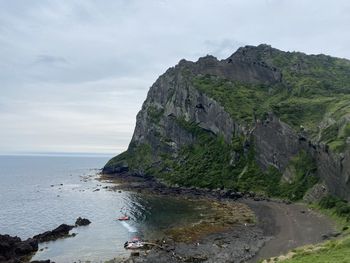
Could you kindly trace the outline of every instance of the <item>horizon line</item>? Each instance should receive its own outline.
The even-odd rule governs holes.
[[[111,157],[115,156],[120,153],[105,153],[85,152],[5,152],[1,153],[0,151],[0,156],[54,156],[58,157],[60,156],[65,157],[63,156],[78,157]]]

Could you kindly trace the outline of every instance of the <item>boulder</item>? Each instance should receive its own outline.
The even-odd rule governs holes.
[[[75,226],[85,226],[90,224],[91,222],[91,221],[85,218],[78,217],[75,223]]]
[[[23,241],[18,237],[14,237],[7,235],[0,235],[0,262],[21,262],[30,256],[35,252],[38,250],[38,241],[34,239],[28,239],[24,241]]]
[[[61,238],[68,235],[70,230],[74,228],[74,226],[65,224],[61,224],[60,226],[55,229],[51,231],[47,231],[41,234],[34,236],[33,239],[35,239],[39,242],[45,242],[55,240],[59,238]]]

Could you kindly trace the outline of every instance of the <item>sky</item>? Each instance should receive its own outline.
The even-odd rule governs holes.
[[[159,75],[183,58],[195,61],[198,57],[210,54],[222,59],[227,57],[241,46],[265,43],[286,51],[298,51],[315,54],[321,53],[350,59],[350,1],[346,0],[196,0],[33,0],[0,0],[0,154],[41,153],[54,152],[116,154],[126,150],[133,133],[137,113],[146,97],[149,88]]]

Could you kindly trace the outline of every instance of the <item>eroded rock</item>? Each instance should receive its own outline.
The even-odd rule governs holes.
[[[29,257],[35,252],[38,250],[38,241],[36,240],[31,238],[23,241],[18,237],[14,237],[7,235],[0,235],[0,262],[4,263],[9,262],[21,262]]]
[[[65,224],[61,224],[60,226],[51,231],[47,231],[41,234],[36,235],[32,238],[40,242],[45,242],[55,240],[59,238],[65,237],[69,235],[69,231],[73,229],[74,227],[75,226]]]
[[[85,218],[78,217],[75,223],[75,226],[85,226],[90,224],[91,222],[91,221]]]

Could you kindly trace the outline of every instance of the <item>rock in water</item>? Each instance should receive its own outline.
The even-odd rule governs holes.
[[[4,263],[7,262],[21,262],[30,256],[35,252],[38,250],[38,241],[35,239],[31,239],[31,238],[24,241],[23,241],[18,237],[14,237],[7,235],[0,235],[0,262]]]
[[[91,221],[85,218],[78,217],[75,223],[75,226],[85,226],[90,224],[91,222]]]
[[[74,226],[65,224],[61,224],[60,226],[55,229],[51,231],[47,231],[41,234],[34,236],[33,239],[35,239],[39,242],[45,242],[54,240],[64,237],[68,235],[70,230],[74,228]]]

